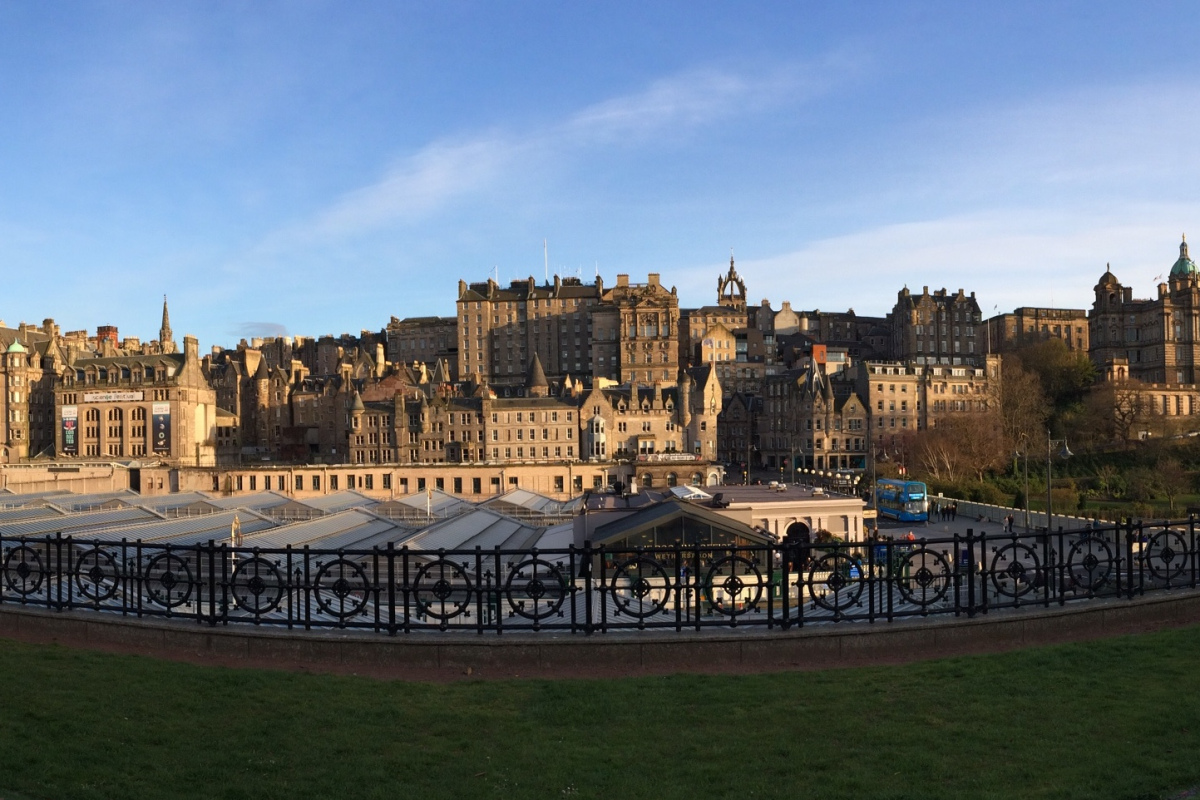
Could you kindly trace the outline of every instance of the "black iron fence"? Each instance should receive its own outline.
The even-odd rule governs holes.
[[[757,626],[773,629],[850,621],[876,622],[941,615],[974,616],[1004,609],[1133,598],[1147,593],[1196,587],[1200,572],[1194,519],[1179,522],[1135,523],[1047,533],[991,535],[974,533],[900,541],[735,547],[681,543],[667,548],[631,549],[585,546],[551,550],[418,550],[393,546],[357,549],[235,547],[217,542],[185,546],[64,536],[0,537],[0,603],[60,610],[85,610],[129,617],[182,619],[209,626],[252,625],[304,629],[362,629],[391,635],[424,631],[559,631],[588,634],[634,629],[685,630]]]

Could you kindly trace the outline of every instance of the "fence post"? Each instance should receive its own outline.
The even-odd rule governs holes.
[[[962,572],[961,568],[964,552],[960,536],[956,531],[953,535],[953,560],[954,569],[952,574],[954,583],[954,613],[955,617],[961,616],[962,610]]]
[[[986,615],[989,610],[989,590],[987,572],[987,557],[986,553],[987,539],[987,534],[985,529],[981,529],[979,536],[979,543],[978,564],[973,561],[973,568],[978,565],[980,599],[980,606],[982,613]]]
[[[591,541],[585,539],[580,572],[580,576],[584,581],[584,608],[585,614],[584,629],[585,635],[591,635],[593,631],[593,607],[592,573],[594,565],[594,560]]]
[[[791,561],[789,557],[788,548],[782,541],[778,545],[779,549],[778,553],[781,561],[781,576],[780,581],[782,625],[783,630],[789,630],[791,626],[790,591],[789,582]]]
[[[968,528],[966,534],[968,563],[967,568],[968,592],[968,618],[974,618],[976,611],[976,600],[975,596],[976,592],[974,575],[976,562],[975,555],[975,539],[973,529]]]
[[[1133,541],[1133,521],[1131,517],[1126,520],[1125,530],[1126,570],[1126,598],[1132,599],[1134,592],[1133,586],[1134,576]]]
[[[394,542],[388,541],[386,549],[387,564],[388,598],[388,632],[390,636],[395,636],[397,632],[396,627],[395,600],[395,547]]]
[[[55,555],[53,572],[50,571],[49,562],[47,565],[47,572],[51,574],[59,580],[55,581],[57,593],[57,598],[53,606],[59,611],[63,610],[63,592],[62,567],[62,546],[63,536],[61,531],[55,533]],[[49,600],[49,591],[47,591],[47,596]],[[48,557],[47,562],[51,561]],[[49,580],[49,574],[46,579]]]
[[[1195,589],[1197,584],[1197,563],[1195,515],[1189,514],[1188,522],[1189,528],[1189,552],[1191,556],[1191,579],[1190,577],[1191,588]]]

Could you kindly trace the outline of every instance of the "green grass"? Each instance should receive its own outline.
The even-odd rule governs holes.
[[[683,676],[613,680],[466,682],[444,685],[382,682],[359,678],[216,668],[0,641],[0,799],[19,792],[30,798],[392,798],[740,798],[763,797],[1022,798],[1164,798],[1200,782],[1200,627],[1098,642],[884,668],[745,676]]]

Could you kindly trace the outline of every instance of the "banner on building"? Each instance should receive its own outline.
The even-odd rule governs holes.
[[[62,406],[61,423],[62,443],[61,455],[78,455],[78,406]]]
[[[144,400],[144,392],[140,391],[127,391],[123,392],[115,391],[84,392],[84,402],[89,403],[128,402],[138,402]]]
[[[154,402],[152,406],[152,420],[153,452],[167,454],[171,453],[171,419],[169,402]]]

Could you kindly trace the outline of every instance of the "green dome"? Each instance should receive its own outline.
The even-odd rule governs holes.
[[[1170,271],[1170,278],[1196,276],[1199,271],[1196,264],[1189,256],[1185,237],[1180,246],[1180,258],[1175,262]]]
[[[10,346],[7,349],[6,353],[26,353],[27,351],[25,347],[18,340],[14,339]]]

